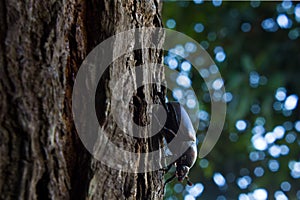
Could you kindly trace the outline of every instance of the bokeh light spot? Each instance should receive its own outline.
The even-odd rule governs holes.
[[[241,26],[241,30],[244,32],[249,32],[251,29],[251,24],[249,23],[243,23]]]
[[[201,195],[204,189],[204,188],[203,184],[199,183],[196,184],[188,189],[189,194],[193,196],[193,197],[197,197]]]
[[[209,32],[207,38],[210,42],[211,40],[211,42],[216,40],[217,38],[217,34],[214,32]]]
[[[213,177],[213,179],[216,185],[220,187],[224,186],[226,183],[226,181],[224,177],[221,173],[215,173]]]
[[[254,170],[254,172],[255,176],[260,177],[264,175],[264,169],[261,167],[256,167]]]
[[[238,134],[234,133],[230,133],[229,137],[230,141],[235,142],[237,142],[239,137]]]
[[[266,150],[268,145],[266,141],[261,135],[257,134],[253,136],[251,140],[254,147],[256,149],[261,151]]]
[[[202,23],[199,23],[195,24],[194,28],[195,32],[200,33],[204,31],[204,27]]]
[[[228,102],[232,101],[233,97],[232,93],[228,92],[226,92],[223,96],[223,100],[224,102]]]
[[[266,141],[268,144],[273,144],[271,143],[275,142],[276,138],[273,132],[270,132],[266,133],[264,137]]]
[[[267,18],[269,19],[265,19],[264,22],[263,20],[261,24],[262,28],[266,30],[267,31],[272,32],[276,32],[278,29],[278,27],[276,23],[272,18]]]
[[[252,133],[255,134],[263,135],[261,134],[265,133],[265,127],[264,129],[263,125],[259,125],[255,126],[252,130]]]
[[[260,77],[258,73],[254,71],[252,71],[251,73],[250,71],[249,78],[250,86],[253,87],[257,87],[259,84]]]
[[[190,71],[191,67],[191,64],[189,62],[185,61],[183,63],[182,61],[181,68],[183,71]]]
[[[251,177],[247,176],[246,176],[239,178],[237,181],[238,186],[242,189],[246,189],[251,183],[252,181]]]
[[[190,98],[188,99],[187,99],[186,103],[187,107],[191,109],[195,108],[197,104],[195,99],[194,98]]]
[[[205,111],[204,110],[200,110],[199,112],[198,110],[198,118],[203,121],[208,121],[210,118],[209,114]]]
[[[173,96],[176,100],[179,100],[183,98],[183,91],[180,89],[179,88],[175,88],[172,92]]]
[[[235,125],[237,129],[237,130],[242,131],[243,131],[247,128],[247,124],[246,121],[242,120],[238,120]]]
[[[222,0],[212,0],[212,4],[216,7],[217,7],[221,6],[222,2]]]
[[[284,14],[280,14],[280,16],[279,14],[276,20],[279,26],[282,28],[287,29],[285,28],[290,28],[292,24],[291,20]]]
[[[200,167],[203,168],[207,168],[209,164],[209,161],[206,159],[201,159],[199,163]]]
[[[284,101],[286,97],[286,89],[282,87],[281,87],[279,88],[278,88],[276,92],[275,97],[278,101]]]
[[[184,87],[185,88],[189,88],[191,85],[191,81],[188,76],[184,75],[186,74],[181,74],[177,77],[176,82],[177,84]]]
[[[168,65],[170,69],[176,69],[178,65],[178,61],[174,58],[170,58],[168,61]]]
[[[202,4],[204,1],[205,0],[193,0],[195,4]]]
[[[278,16],[276,20],[278,24],[281,28],[287,28],[289,23],[289,19],[285,14],[282,14],[278,15]]]
[[[253,162],[260,160],[259,159],[259,153],[257,152],[251,152],[249,155],[250,160]]]
[[[223,52],[220,52],[216,53],[215,58],[218,62],[223,62],[225,60],[226,56],[225,52],[221,51]]]
[[[280,146],[281,150],[281,154],[283,155],[287,155],[289,152],[289,147],[286,145],[282,145]]]
[[[274,194],[275,200],[288,200],[288,197],[281,191],[276,191]]]
[[[295,124],[295,128],[299,133],[300,131],[300,121],[296,121]]]
[[[239,195],[238,199],[241,200],[250,200],[249,196],[246,194],[243,193]]]
[[[293,123],[291,121],[287,121],[283,123],[283,125],[285,129],[285,130],[289,131],[293,129]]]
[[[273,132],[276,138],[278,139],[282,139],[284,137],[285,131],[284,127],[282,126],[276,126],[273,130]]]
[[[283,104],[282,103],[277,101],[278,102],[274,102],[273,107],[275,111],[281,111],[283,107]]]
[[[211,65],[209,68],[209,70],[211,74],[215,74],[219,72],[218,67],[215,65]]]
[[[176,193],[181,193],[182,192],[184,188],[182,184],[181,183],[177,183],[176,185],[175,183],[174,190]]]
[[[268,193],[266,189],[260,188],[259,189],[255,189],[252,195],[253,195],[254,199],[257,200],[266,200],[268,197]]]
[[[271,156],[276,158],[280,156],[281,150],[280,146],[276,145],[272,145],[268,150],[268,151]]]
[[[270,170],[270,171],[274,172],[278,171],[280,166],[278,161],[276,160],[271,160],[268,162],[268,166]]]
[[[197,46],[192,42],[187,42],[185,45],[185,50],[190,53],[192,53],[196,52],[197,48]]]
[[[168,19],[166,23],[166,25],[167,27],[172,29],[176,27],[176,21],[173,19]]]
[[[210,74],[209,70],[205,69],[201,69],[200,72],[201,77],[204,78],[208,78]]]
[[[201,41],[200,44],[204,49],[208,49],[209,45],[210,45],[208,41]]]
[[[261,109],[259,105],[257,104],[253,104],[251,107],[251,112],[254,114],[259,114]]]
[[[294,13],[297,18],[300,18],[300,4],[297,4],[297,5],[294,10]]]
[[[299,29],[292,29],[294,30],[290,30],[288,36],[291,40],[295,40],[300,36],[300,32]]]
[[[284,9],[287,10],[291,8],[292,6],[292,2],[289,0],[283,0],[282,4],[281,4]]]
[[[185,196],[184,199],[185,200],[195,200],[195,197],[189,194]]]
[[[295,142],[295,141],[297,137],[297,135],[293,132],[291,132],[287,134],[285,138],[286,142],[290,144]]]
[[[223,80],[220,78],[218,79],[217,79],[213,82],[212,86],[214,90],[218,90],[222,88],[224,84]]]
[[[298,101],[298,96],[294,94],[289,96],[288,96],[285,101],[284,104],[285,109],[288,110],[292,110],[296,108]]]
[[[291,176],[296,179],[300,178],[300,162],[292,161],[290,161],[288,165],[291,171]]]
[[[285,181],[280,184],[282,185],[280,185],[282,190],[287,192],[288,191],[292,190],[291,189],[291,184],[289,182]]]
[[[225,196],[221,195],[217,197],[216,200],[227,200]]]

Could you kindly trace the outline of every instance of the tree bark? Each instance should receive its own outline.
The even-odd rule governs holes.
[[[141,27],[160,27],[160,3],[156,0],[152,0],[140,2],[135,0],[98,0],[92,1],[78,0],[60,1],[62,0],[34,1],[0,0],[0,90],[1,94],[0,99],[0,199],[156,199],[161,199],[163,195],[162,182],[163,174],[159,171],[140,173],[131,173],[119,171],[108,167],[94,158],[85,148],[77,134],[72,115],[72,91],[77,72],[81,64],[90,51],[105,39],[119,32]],[[127,70],[146,63],[162,63],[162,54],[161,50],[140,49],[124,55],[111,65],[108,72],[101,79],[96,97],[96,107],[99,122],[110,136],[111,140],[133,152],[146,152],[157,148],[160,144],[160,138],[132,140],[126,139],[112,118],[110,103],[111,99],[112,85]],[[142,101],[132,100],[131,108],[133,117],[141,124],[147,123],[147,105],[156,101],[154,86],[150,85],[142,88],[135,92],[136,97]],[[158,67],[150,69],[144,69],[142,81],[150,80],[155,76],[157,81],[163,81],[163,68]],[[152,36],[150,32],[142,42],[146,42]],[[135,90],[134,85],[128,85],[126,89]],[[125,123],[128,119],[124,117],[120,119]],[[132,46],[137,41],[132,40]],[[133,76],[137,78],[133,70]]]

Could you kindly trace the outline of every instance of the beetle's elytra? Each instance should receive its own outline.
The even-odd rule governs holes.
[[[177,177],[178,181],[182,182],[185,178],[190,186],[193,184],[189,181],[188,174],[190,169],[194,164],[196,160],[197,156],[196,133],[193,127],[191,120],[183,106],[182,106],[177,102],[169,102],[164,105],[167,112],[167,117],[166,122],[163,128],[162,133],[165,139],[168,144],[173,140],[176,139],[175,145],[168,145],[168,147],[171,152],[174,156],[180,155],[180,157],[173,162],[169,167],[168,165],[167,172],[171,168],[172,164],[176,166],[176,171],[174,175],[165,182],[165,184]]]

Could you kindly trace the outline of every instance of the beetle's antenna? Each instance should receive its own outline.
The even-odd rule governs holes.
[[[187,181],[187,184],[190,186],[194,185],[193,184],[189,179],[189,177],[186,177]]]
[[[165,181],[163,188],[165,188],[166,184],[172,181],[176,176],[176,174],[174,174],[174,175]]]

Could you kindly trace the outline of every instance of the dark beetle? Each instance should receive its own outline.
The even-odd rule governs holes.
[[[172,164],[167,167],[166,172],[174,165],[176,166],[176,171],[174,175],[165,182],[165,184],[177,177],[178,181],[182,182],[185,179],[187,179],[188,186],[193,184],[189,181],[188,174],[190,169],[194,164],[196,160],[197,156],[196,133],[194,129],[191,121],[186,111],[183,106],[176,102],[171,102],[164,104],[164,106],[167,112],[167,117],[166,122],[162,130],[162,133],[168,144],[168,148],[171,152],[174,157],[179,157]],[[172,144],[173,139],[174,143]]]

